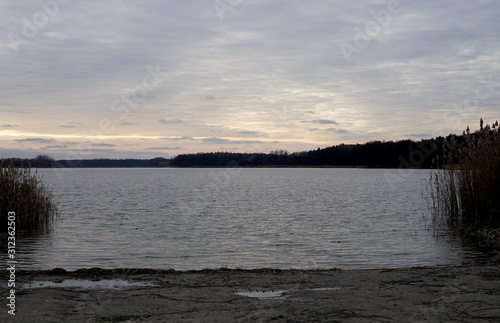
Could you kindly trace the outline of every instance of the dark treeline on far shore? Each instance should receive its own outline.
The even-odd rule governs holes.
[[[282,150],[278,150],[267,153],[241,153],[221,152],[186,154],[176,156],[170,163],[172,167],[211,167],[238,166],[242,167],[289,166],[322,166],[345,167],[414,168],[430,168],[435,157],[442,153],[442,147],[445,138],[441,138],[417,141],[407,140],[383,142],[375,141],[362,144],[342,144],[322,149],[292,153]]]
[[[4,164],[13,164],[18,167],[23,166],[29,166],[37,168],[58,167],[66,167],[75,168],[79,167],[84,168],[108,168],[131,167],[166,167],[170,165],[170,159],[159,157],[151,159],[90,159],[68,160],[55,160],[51,157],[46,155],[40,155],[33,159],[10,158],[4,159]]]
[[[49,156],[41,155],[33,159],[26,159],[12,158],[4,160],[4,164],[13,162],[15,166],[28,165],[32,167],[163,167],[261,167],[271,166],[284,167],[305,166],[358,167],[389,168],[429,168],[440,165],[433,164],[437,156],[442,156],[445,137],[439,137],[435,139],[388,141],[374,141],[363,144],[343,144],[315,150],[290,153],[284,150],[278,150],[267,153],[247,153],[219,152],[182,154],[170,159],[158,157],[151,159],[92,159],[70,160],[55,160]],[[449,140],[452,136],[457,142],[463,141],[463,136],[450,135],[445,139]]]

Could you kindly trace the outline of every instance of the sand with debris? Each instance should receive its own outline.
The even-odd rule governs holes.
[[[18,271],[16,275],[16,316],[9,315],[6,304],[0,315],[0,321],[31,322],[451,322],[500,322],[500,274],[498,265],[465,267],[432,267],[400,269],[354,270],[275,270],[271,269],[243,270],[220,269],[197,271],[185,271],[141,269],[121,269],[105,270],[94,268],[69,272],[59,269],[48,271]],[[5,303],[8,292],[4,287],[2,294]],[[4,272],[4,283],[8,279]],[[84,284],[78,287],[75,282]]]

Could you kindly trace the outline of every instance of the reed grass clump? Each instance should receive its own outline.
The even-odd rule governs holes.
[[[440,168],[431,174],[431,188],[434,216],[455,224],[485,227],[500,227],[500,135],[498,121],[491,125],[484,125],[481,118],[479,130],[472,133],[469,128],[460,136],[449,136],[443,145],[443,155],[436,161]]]
[[[0,232],[7,232],[7,224],[8,212],[15,212],[16,216],[15,226],[16,228],[16,233],[31,233],[43,231],[47,231],[56,219],[58,214],[56,205],[53,200],[53,196],[46,186],[42,183],[40,177],[35,173],[33,174],[30,167],[14,167],[13,164],[6,164],[0,160]]]

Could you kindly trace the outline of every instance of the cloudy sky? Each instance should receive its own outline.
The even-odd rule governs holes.
[[[0,157],[33,157],[41,153],[58,158],[147,158],[205,151],[233,151],[266,152],[276,149],[299,151],[345,143],[361,143],[374,140],[418,139],[461,132],[467,125],[477,129],[480,116],[488,123],[500,117],[500,1],[431,0],[390,0],[337,1],[315,0],[193,0],[180,1],[44,0],[38,1],[0,0]]]

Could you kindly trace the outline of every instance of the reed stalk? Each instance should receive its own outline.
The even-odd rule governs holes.
[[[484,227],[500,227],[500,136],[498,121],[491,125],[484,125],[481,118],[479,131],[471,133],[468,126],[461,136],[450,136],[444,143],[443,154],[437,162],[439,169],[431,173],[431,194],[435,219],[444,219],[451,223]]]
[[[31,171],[31,167],[27,166],[23,167],[14,167],[13,164],[5,164],[3,160],[0,163],[0,232],[6,232],[8,212],[15,212],[16,216],[15,226],[16,228],[16,233],[32,233],[49,230],[49,229],[58,216],[57,207],[53,200],[53,196],[46,186],[41,181],[41,177]]]

